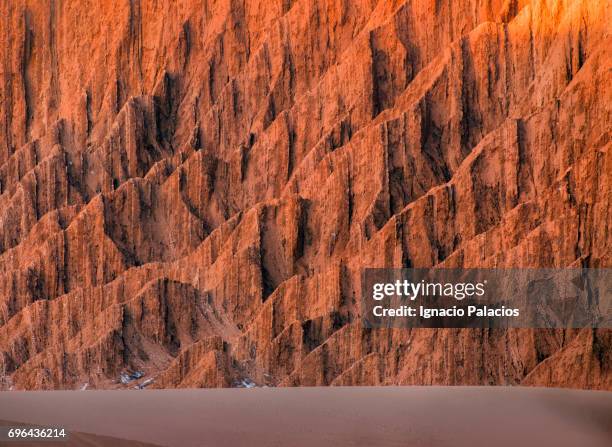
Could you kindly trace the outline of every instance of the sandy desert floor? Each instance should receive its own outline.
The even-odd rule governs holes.
[[[0,420],[66,427],[71,430],[98,435],[73,435],[70,445],[121,446],[137,446],[149,443],[166,446],[327,446],[408,446],[413,447],[502,446],[608,447],[612,441],[612,392],[606,392],[529,388],[439,387],[334,387],[330,388],[278,388],[147,391],[21,392],[0,392]],[[130,443],[104,437],[135,440]]]

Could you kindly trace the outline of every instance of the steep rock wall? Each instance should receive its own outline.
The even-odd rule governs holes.
[[[518,384],[612,389],[610,330],[365,330],[359,323],[360,272],[363,267],[611,267],[610,232],[611,14],[606,2],[594,0],[384,1],[315,0],[170,2],[74,2],[50,1],[3,2],[0,54],[0,386],[22,389],[131,387],[117,381],[121,372],[143,370],[159,387],[234,386],[247,380],[261,385]]]

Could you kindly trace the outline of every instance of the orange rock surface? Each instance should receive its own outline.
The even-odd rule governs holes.
[[[612,389],[612,330],[367,330],[360,323],[360,275],[363,267],[611,267],[612,12],[608,2],[599,0],[363,0],[59,1],[0,2],[0,387],[18,389],[126,388],[153,378],[152,387],[175,387],[427,384],[480,385],[509,384]],[[142,371],[146,376],[121,384],[120,373]]]

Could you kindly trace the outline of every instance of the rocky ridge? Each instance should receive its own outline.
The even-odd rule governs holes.
[[[3,2],[0,68],[0,383],[13,389],[115,388],[121,371],[144,371],[157,387],[219,387],[244,382],[273,386],[410,384],[513,384],[612,389],[612,330],[366,330],[359,324],[360,271],[365,267],[611,267],[610,157],[612,43],[608,2],[594,0],[382,1],[318,0],[169,2],[49,2]]]

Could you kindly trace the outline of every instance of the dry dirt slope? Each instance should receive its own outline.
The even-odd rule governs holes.
[[[367,266],[559,267],[565,266],[610,267],[612,62],[611,9],[607,0],[441,0],[377,1],[324,0],[94,1],[26,0],[0,5],[0,383],[18,389],[112,387],[123,370],[144,370],[160,387],[229,386],[243,379],[270,385],[435,384],[520,384],[612,389],[612,331],[363,330],[359,322],[360,270]]]

